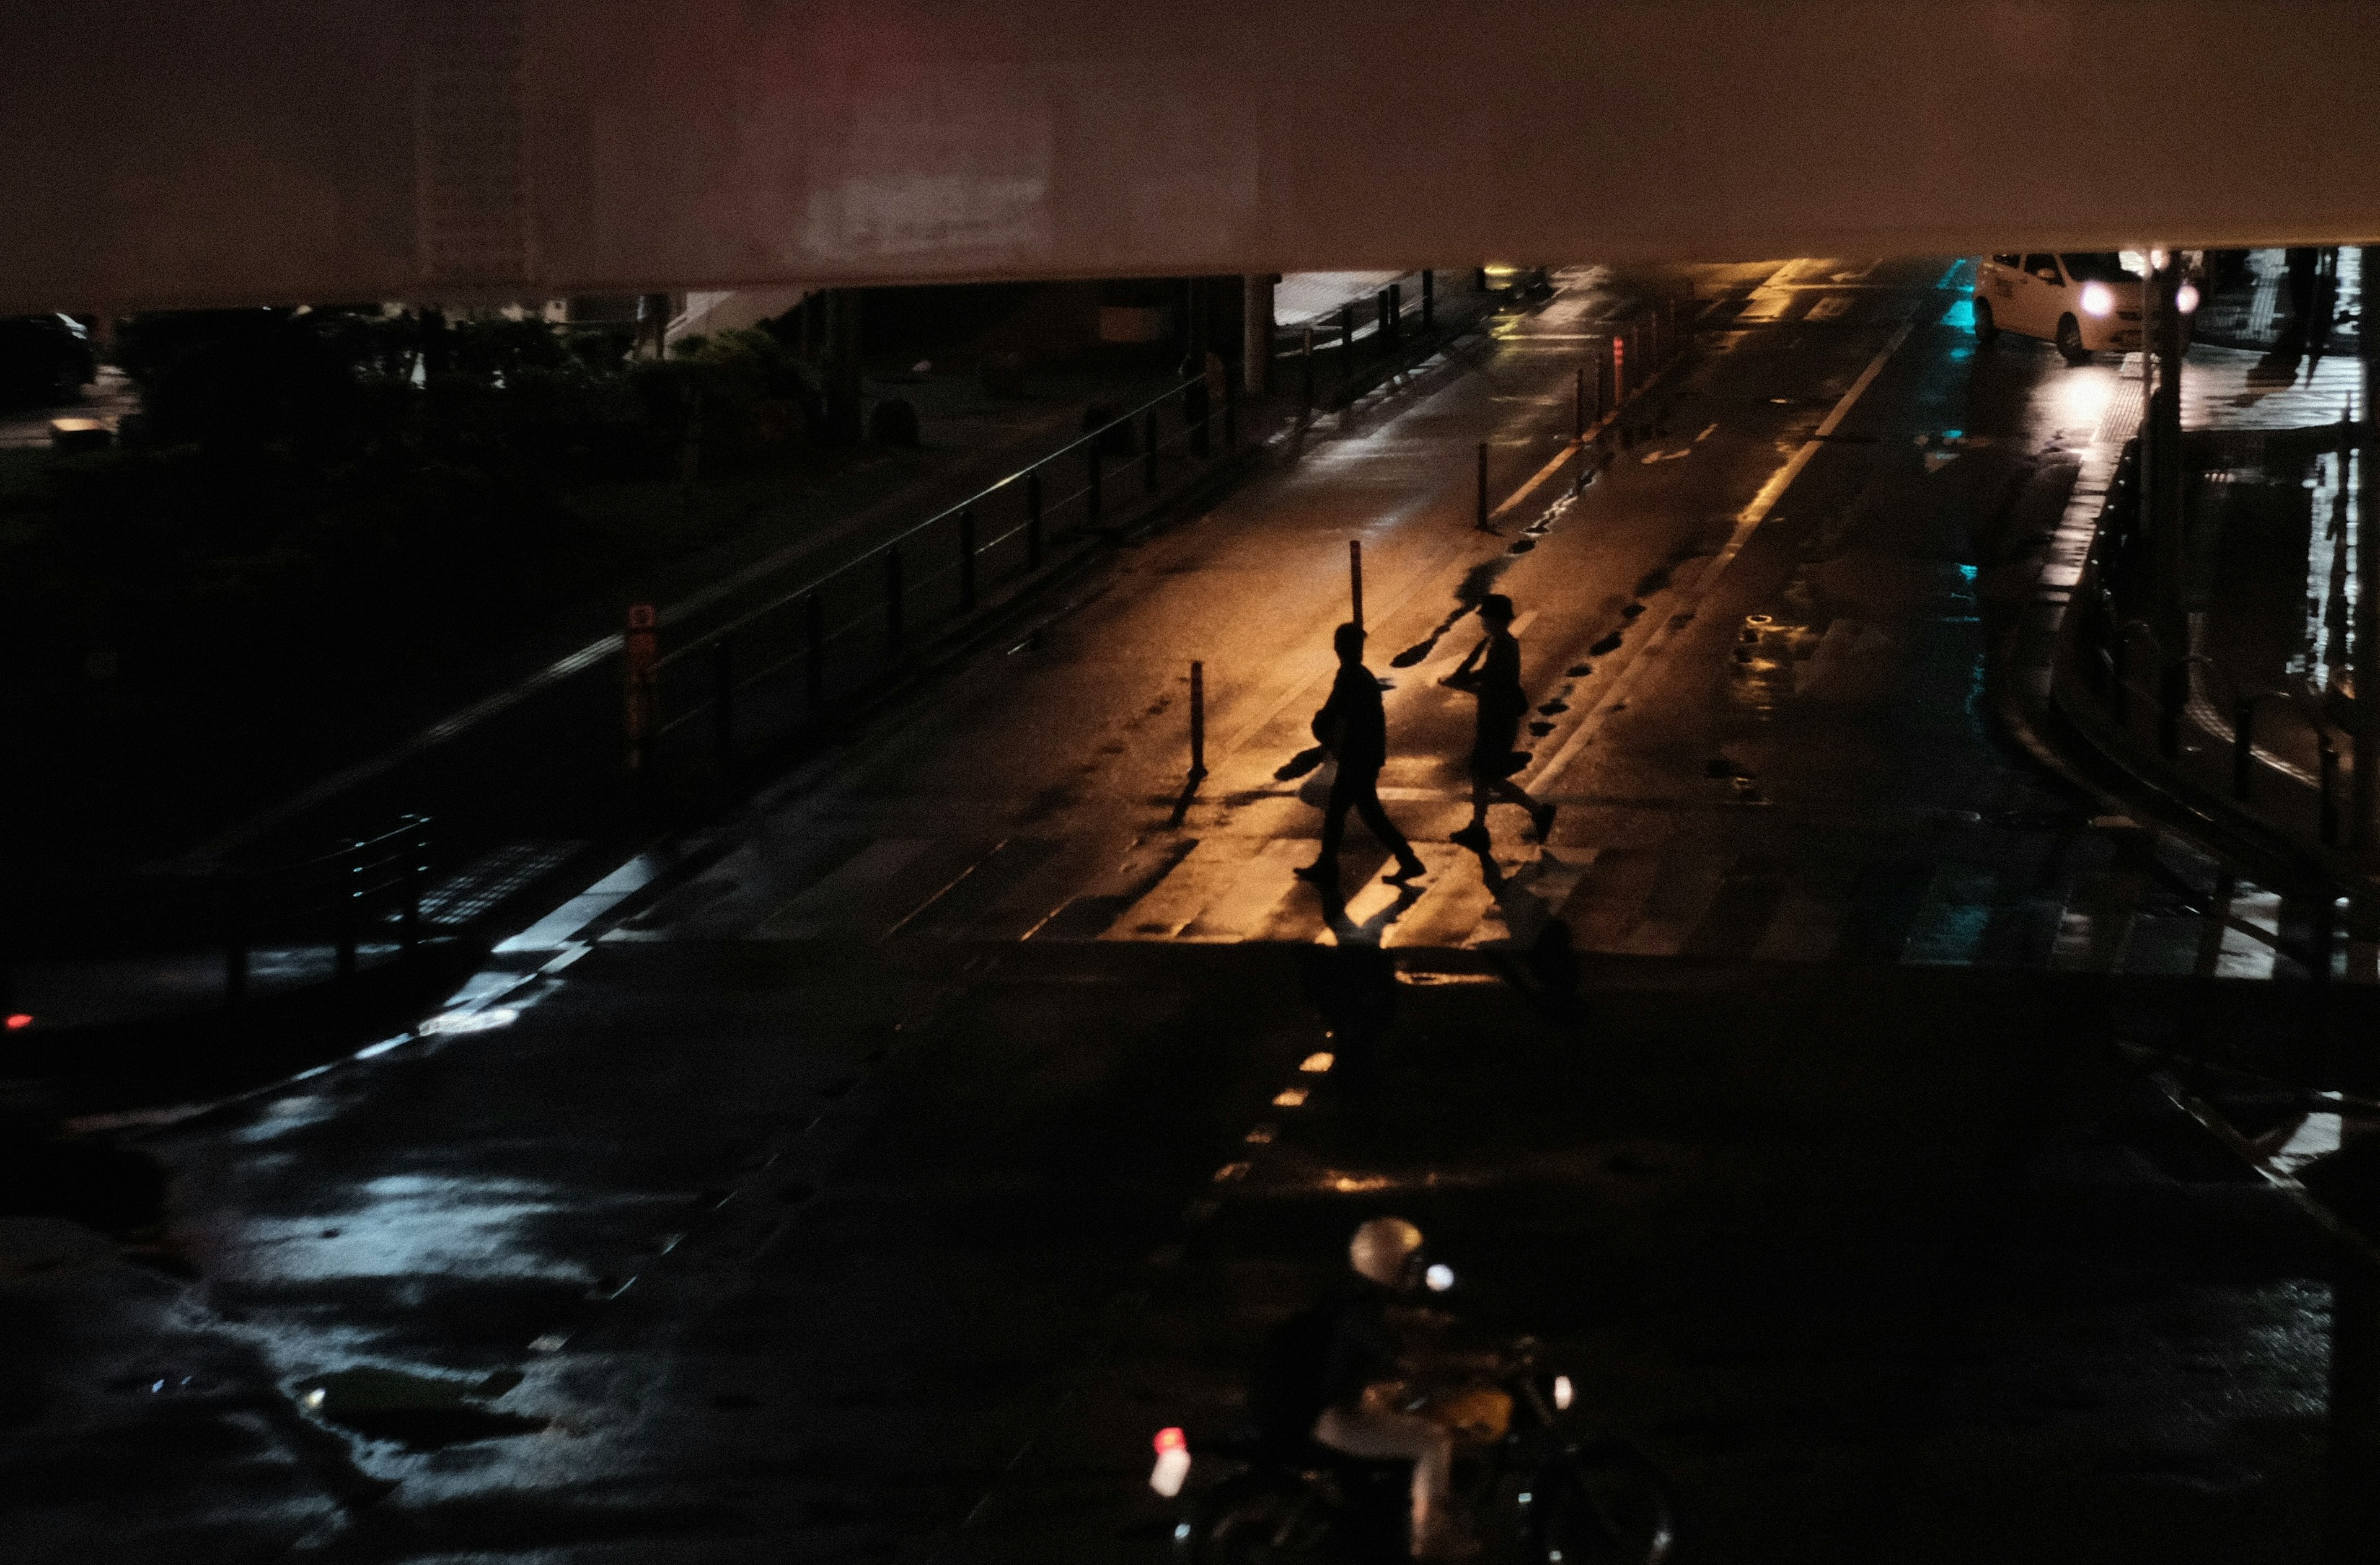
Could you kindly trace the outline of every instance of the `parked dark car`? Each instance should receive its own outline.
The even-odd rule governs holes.
[[[61,403],[75,399],[80,387],[96,379],[97,364],[86,327],[62,313],[0,318],[0,404],[39,405]]]

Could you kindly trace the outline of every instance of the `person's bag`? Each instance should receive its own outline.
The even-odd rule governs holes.
[[[1290,781],[1304,777],[1317,769],[1326,757],[1327,752],[1324,746],[1316,745],[1299,752],[1277,769],[1273,775],[1276,781]]]

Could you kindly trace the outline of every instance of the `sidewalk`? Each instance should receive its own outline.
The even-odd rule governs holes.
[[[2187,796],[2192,807],[2254,834],[2268,851],[2335,878],[2363,882],[2369,867],[2340,854],[2353,764],[2344,732],[2353,678],[2347,654],[2359,590],[2350,565],[2360,533],[2357,452],[2364,439],[2362,365],[2358,358],[2301,352],[2289,344],[2264,351],[2200,343],[2191,348],[2183,376],[2183,418],[2192,482],[2188,592],[2191,686],[2180,754],[2168,760],[2157,746],[2155,653],[2134,601],[2140,583],[2112,600],[2119,628],[2096,613],[2070,620],[2056,687],[2058,704],[2127,767]],[[2135,356],[2095,439],[2067,525],[2096,564],[2074,571],[2074,582],[2092,591],[2115,577],[2108,564],[2131,526],[2117,464],[2141,417]],[[2359,269],[2351,253],[2340,263],[2339,310],[2361,309]],[[2252,747],[2243,799],[2237,769],[2238,716],[2250,713]],[[2336,757],[2328,807],[2321,793],[2325,742]],[[2274,286],[2277,257],[2257,252],[2265,294]],[[2115,637],[2124,638],[2120,688]]]

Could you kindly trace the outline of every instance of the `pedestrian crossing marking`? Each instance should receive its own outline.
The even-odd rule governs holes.
[[[2074,878],[2075,894],[2061,918],[2048,964],[2052,971],[2112,971],[2119,969],[2130,940],[2132,915],[2125,891],[2135,877],[2128,872],[2082,869]]]
[[[1532,946],[1545,926],[1566,904],[1598,854],[1594,850],[1567,849],[1558,852],[1549,849],[1504,876],[1502,887],[1491,888],[1492,904],[1463,944],[1467,949],[1503,944]]]
[[[1396,922],[1386,928],[1381,943],[1390,948],[1417,947],[1441,949],[1459,947],[1495,904],[1474,855],[1451,843],[1415,843],[1415,850],[1432,870],[1428,891]]]
[[[1660,876],[1645,903],[1645,915],[1616,948],[1621,953],[1643,956],[1676,956],[1716,900],[1734,855],[1693,848],[1675,856],[1675,872]]]
[[[1902,946],[1900,962],[1913,965],[1968,965],[1973,964],[1991,923],[1997,878],[1990,870],[1949,861],[1938,867]]]
[[[2232,899],[2228,911],[2229,919],[2265,933],[2265,940],[2240,928],[2226,927],[2215,966],[2215,977],[2228,978],[2269,979],[2275,976],[2276,941],[2279,939],[2281,897],[2277,893],[2243,880]]]
[[[1441,892],[1459,877],[1460,867],[1470,859],[1470,854],[1452,843],[1419,842],[1411,844],[1427,869],[1424,877],[1402,886],[1390,884],[1374,874],[1345,904],[1342,917],[1314,938],[1318,942],[1395,944],[1401,923],[1414,915],[1424,902]]]
[[[1197,943],[1228,943],[1246,938],[1244,931],[1261,923],[1302,883],[1294,876],[1295,867],[1311,861],[1317,843],[1294,838],[1280,838],[1265,843],[1261,852],[1244,864],[1223,892],[1177,931],[1176,939]]]
[[[1769,926],[1753,948],[1754,960],[1814,964],[1830,958],[1838,948],[1852,909],[1847,889],[1840,881],[1791,884],[1780,899]]]
[[[1165,877],[1099,937],[1111,940],[1172,939],[1195,920],[1215,898],[1222,893],[1264,844],[1261,840],[1225,838],[1202,840]]]
[[[1617,952],[1628,935],[1641,920],[1665,865],[1661,850],[1621,846],[1600,854],[1561,913],[1571,926],[1576,948],[1589,952]]]
[[[793,897],[760,922],[759,931],[763,938],[782,940],[813,939],[832,931],[850,929],[853,904],[918,859],[936,841],[929,838],[885,838],[873,843],[832,872]]]
[[[862,935],[914,940],[1349,943],[1448,950],[1526,947],[1559,916],[1582,953],[1811,964],[1869,955],[1917,967],[1997,967],[2264,981],[2296,971],[2277,962],[2285,912],[2279,893],[2228,877],[2183,903],[2129,863],[2070,865],[2079,837],[2040,834],[1980,862],[1978,843],[1927,861],[1910,858],[1905,841],[1861,839],[1836,852],[1778,854],[1716,846],[1698,835],[1603,848],[1502,842],[1489,861],[1441,839],[1414,843],[1427,873],[1407,885],[1380,880],[1389,857],[1359,831],[1348,845],[1340,902],[1292,873],[1318,851],[1315,838],[1283,831],[1189,837],[1160,831],[1101,843],[963,834],[856,839],[844,829],[736,849],[625,928],[622,940],[735,939],[790,941]],[[2380,943],[2339,940],[2334,961],[2342,981],[2380,982]]]

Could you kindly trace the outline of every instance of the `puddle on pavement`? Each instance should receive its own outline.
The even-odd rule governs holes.
[[[547,1419],[496,1411],[484,1405],[512,1390],[523,1378],[517,1372],[501,1371],[475,1382],[364,1366],[302,1380],[297,1386],[299,1406],[330,1423],[367,1438],[420,1451],[498,1438],[540,1433],[550,1425]]]

